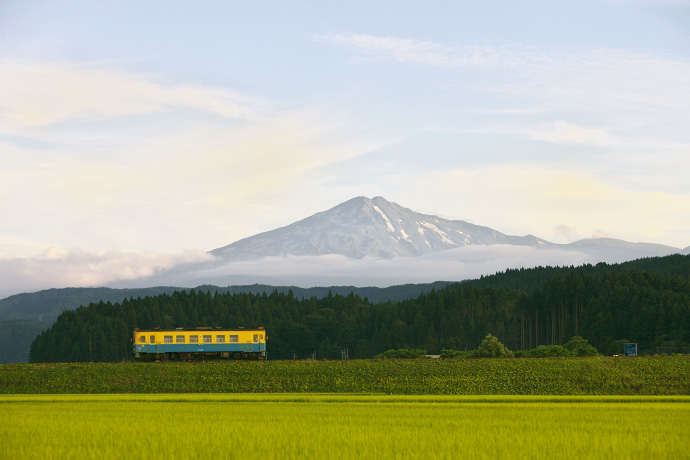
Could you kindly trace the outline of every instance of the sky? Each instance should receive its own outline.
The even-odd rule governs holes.
[[[304,218],[357,196],[380,196],[416,211],[483,225],[511,235],[532,234],[559,244],[597,236],[658,243],[685,249],[690,242],[690,0],[519,1],[238,2],[2,0],[0,10],[0,275],[26,279],[54,278],[59,285],[89,285],[142,276],[183,263],[208,261],[208,251]],[[0,286],[0,294],[11,292],[14,286]]]

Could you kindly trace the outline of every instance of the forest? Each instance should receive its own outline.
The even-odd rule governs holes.
[[[132,333],[134,329],[190,327],[263,327],[267,330],[269,359],[305,359],[314,355],[319,359],[340,359],[342,350],[347,349],[350,358],[370,358],[389,349],[422,349],[437,354],[444,350],[466,350],[476,348],[487,334],[492,334],[511,350],[527,350],[543,345],[564,345],[574,336],[582,336],[602,354],[621,354],[624,342],[636,342],[641,354],[654,354],[658,346],[680,351],[690,343],[690,256],[675,255],[661,258],[646,259],[622,266],[602,264],[570,267],[511,270],[477,280],[457,283],[405,300],[374,303],[353,293],[346,295],[328,293],[325,297],[298,298],[292,292],[228,293],[194,290],[141,298],[130,298],[118,303],[100,302],[63,312],[55,323],[35,339],[30,350],[30,362],[128,361],[132,354]]]

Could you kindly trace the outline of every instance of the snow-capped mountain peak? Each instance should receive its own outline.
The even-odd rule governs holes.
[[[476,245],[508,244],[526,246],[553,246],[548,242],[531,236],[521,237],[509,236],[489,228],[458,220],[448,220],[435,216],[418,213],[378,196],[373,198],[357,197],[332,208],[282,228],[256,235],[212,251],[215,256],[237,260],[245,260],[269,256],[338,254],[357,259],[369,256],[376,258],[412,257],[464,246]]]

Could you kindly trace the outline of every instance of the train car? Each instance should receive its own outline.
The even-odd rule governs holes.
[[[143,330],[135,329],[133,336],[133,353],[136,360],[194,360],[217,359],[266,359],[266,334],[263,326],[256,329],[237,329],[207,328],[181,328],[166,330],[157,329],[151,330]]]

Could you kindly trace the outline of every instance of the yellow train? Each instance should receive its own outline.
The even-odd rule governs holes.
[[[256,329],[229,329],[202,327],[196,328],[181,328],[166,330],[157,329],[149,330],[143,330],[135,329],[133,337],[133,352],[135,359],[144,360],[190,360],[213,359],[266,359],[266,334],[263,326]]]

